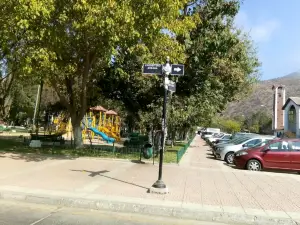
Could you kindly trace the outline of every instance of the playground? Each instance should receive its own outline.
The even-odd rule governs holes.
[[[23,154],[21,155],[31,161],[31,157],[42,159],[46,157],[91,157],[112,158],[133,160],[139,162],[147,160],[152,163],[157,163],[158,159],[158,153],[161,146],[161,130],[154,131],[151,136],[145,131],[137,131],[130,133],[121,135],[121,130],[126,130],[122,125],[122,119],[117,112],[111,109],[109,110],[101,106],[90,107],[82,120],[81,125],[83,147],[79,149],[75,147],[71,119],[65,112],[57,112],[47,115],[47,120],[39,122],[37,126],[30,129],[22,127],[0,126],[1,153]],[[164,161],[168,163],[178,163],[190,143],[188,142],[177,142],[174,146],[166,145],[166,150],[164,156]],[[41,156],[36,157],[37,154]]]
[[[84,145],[88,145],[94,147],[103,145],[122,146],[122,142],[120,134],[121,126],[121,120],[117,113],[112,110],[108,110],[101,106],[96,106],[89,109],[89,110],[83,118],[81,122],[82,137]],[[56,113],[56,115],[48,115],[48,120],[41,129],[38,125],[36,128],[30,135],[30,139],[29,141],[31,147],[39,147],[47,145],[73,145],[73,130],[71,120],[69,116],[63,113]]]

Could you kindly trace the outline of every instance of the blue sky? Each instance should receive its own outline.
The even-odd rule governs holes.
[[[264,80],[283,76],[296,71],[300,71],[300,0],[245,0],[236,19],[237,26],[243,28],[245,32],[249,32],[257,47],[259,60],[262,62],[261,73],[262,74],[261,79]]]

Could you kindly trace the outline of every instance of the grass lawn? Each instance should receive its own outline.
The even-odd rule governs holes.
[[[180,142],[176,142],[174,146],[173,147],[171,146],[166,146],[166,150],[169,151],[178,151],[188,143],[186,141],[182,141]]]
[[[48,156],[52,156],[79,157],[92,157],[109,158],[113,158],[133,160],[140,160],[140,152],[139,148],[115,147],[115,153],[112,146],[102,146],[98,148],[91,148],[87,147],[83,149],[74,149],[69,146],[52,146],[40,148],[31,148],[27,145],[23,143],[23,138],[12,138],[10,139],[0,139],[0,152],[5,153],[29,153]],[[184,142],[179,142],[172,147],[168,145],[166,151],[164,155],[164,163],[177,163],[177,151],[181,149],[186,143]],[[155,159],[156,163],[159,159],[158,157]]]

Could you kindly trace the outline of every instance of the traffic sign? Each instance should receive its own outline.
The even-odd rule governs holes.
[[[169,91],[172,92],[176,92],[176,83],[173,81],[169,81],[168,88]]]
[[[143,74],[157,74],[161,75],[162,73],[162,65],[160,64],[144,64],[143,67]]]
[[[179,75],[184,75],[184,65],[180,64],[172,64],[171,67],[171,75],[176,75],[181,76]]]

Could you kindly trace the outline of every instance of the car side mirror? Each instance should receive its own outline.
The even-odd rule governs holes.
[[[267,147],[264,149],[263,148],[263,152],[266,153],[271,150]]]
[[[247,147],[247,144],[243,144],[242,147],[245,147],[243,148]]]

